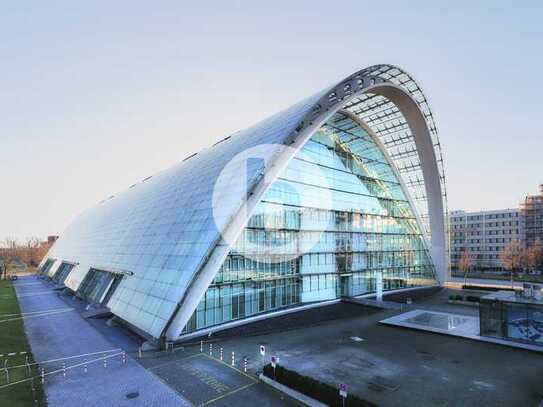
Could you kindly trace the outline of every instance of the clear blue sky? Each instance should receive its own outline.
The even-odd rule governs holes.
[[[436,117],[445,154],[450,208],[471,210],[515,207],[524,194],[536,192],[538,183],[543,181],[542,86],[543,46],[542,2],[456,1],[344,1],[311,1],[123,2],[4,2],[0,9],[0,186],[0,237],[57,234],[84,209],[233,132],[250,125],[361,68],[377,63],[391,63],[401,66],[417,78],[428,97]]]

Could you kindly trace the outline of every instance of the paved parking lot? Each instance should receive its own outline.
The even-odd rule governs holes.
[[[543,354],[455,337],[378,324],[380,320],[400,312],[393,310],[378,310],[350,304],[342,304],[331,308],[342,315],[341,319],[320,322],[308,314],[293,314],[285,320],[267,321],[262,324],[222,333],[213,346],[233,348],[252,359],[251,371],[259,371],[264,362],[259,356],[259,344],[265,344],[268,354],[279,356],[281,365],[332,384],[347,383],[352,392],[381,406],[474,406],[478,407],[513,406],[537,406],[543,397],[540,377],[543,372]],[[459,309],[457,313],[471,315],[477,311],[470,307],[447,305],[448,292],[443,292],[420,302],[424,308]],[[272,329],[275,322],[279,330]],[[325,314],[330,311],[320,310]]]
[[[540,378],[543,371],[543,354],[463,339],[379,324],[380,320],[398,314],[399,310],[382,310],[344,303],[287,315],[226,331],[206,339],[201,353],[199,342],[184,345],[173,352],[145,353],[141,360],[134,351],[135,339],[118,327],[110,327],[98,319],[90,323],[79,315],[79,302],[60,298],[47,284],[30,277],[19,280],[17,290],[22,312],[47,311],[38,318],[27,318],[24,323],[35,357],[38,361],[53,360],[46,369],[74,368],[46,378],[46,390],[50,406],[174,406],[192,405],[211,406],[279,406],[300,405],[255,379],[271,355],[279,356],[281,365],[332,384],[348,383],[350,391],[381,406],[415,405],[420,406],[537,406],[543,397]],[[472,316],[478,311],[474,308],[447,304],[449,291],[444,290],[428,298],[415,300],[415,306]],[[259,351],[260,345],[266,346],[266,356],[262,357]],[[243,372],[243,358],[248,358],[247,373]],[[128,356],[125,364],[120,352],[127,350]],[[236,355],[235,365],[231,366],[231,351]],[[111,356],[104,367],[103,355]],[[224,361],[219,360],[222,346]],[[213,345],[210,356],[209,344]]]

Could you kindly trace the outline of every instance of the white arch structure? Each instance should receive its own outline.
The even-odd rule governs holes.
[[[444,283],[448,272],[448,243],[446,225],[446,189],[440,145],[433,117],[425,97],[417,84],[407,73],[392,65],[377,65],[357,72],[322,93],[293,131],[284,138],[283,142],[294,149],[286,149],[273,158],[274,164],[265,169],[265,175],[255,184],[244,205],[245,209],[235,213],[222,231],[222,235],[229,238],[224,240],[219,237],[197,271],[164,330],[166,340],[176,341],[228,254],[230,247],[225,241],[235,241],[266,191],[294,156],[317,130],[338,111],[345,110],[368,128],[384,147],[400,178],[423,230],[428,244],[439,282]]]

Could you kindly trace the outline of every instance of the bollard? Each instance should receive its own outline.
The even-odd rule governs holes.
[[[122,363],[125,364],[126,364],[126,354],[124,351],[122,354]]]
[[[64,362],[62,365],[63,378],[64,377],[66,377],[66,366]]]
[[[87,373],[88,371],[87,365],[85,363],[84,368],[84,373]]]
[[[104,358],[103,363],[103,367],[106,368],[107,368],[107,358]]]
[[[200,341],[200,351],[202,354],[203,350],[203,341]]]
[[[9,370],[10,369],[5,369],[6,378],[6,382],[9,383],[10,383]]]
[[[44,384],[45,374],[45,370],[43,367],[41,370],[41,382],[42,386]]]
[[[31,388],[32,398],[35,405],[38,405],[38,401],[36,395],[36,391],[34,382],[34,378],[31,378]]]
[[[28,378],[31,374],[31,370],[28,358],[28,354],[25,358],[25,361],[26,371],[27,376]]]
[[[220,351],[220,360],[223,361],[223,349],[221,346]]]
[[[138,349],[138,356],[141,360],[142,356],[142,349],[141,345]]]
[[[231,365],[234,366],[235,366],[235,355],[233,350],[232,352]]]
[[[245,356],[243,363],[243,369],[246,374],[247,371],[247,359]]]
[[[212,344],[210,344],[209,347],[209,355],[212,356]]]

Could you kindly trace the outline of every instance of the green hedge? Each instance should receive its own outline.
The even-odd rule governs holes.
[[[281,366],[277,365],[275,369],[275,375],[271,364],[267,364],[262,371],[264,375],[286,386],[303,394],[319,401],[333,407],[337,406],[342,407],[342,402],[338,388],[309,377],[301,375],[294,371],[289,370]],[[345,402],[345,407],[376,407],[377,405],[371,402],[361,399],[355,395],[349,394]]]

